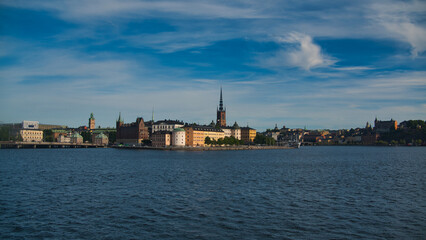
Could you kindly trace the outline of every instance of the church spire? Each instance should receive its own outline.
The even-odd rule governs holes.
[[[119,115],[118,122],[122,122],[121,116],[121,112],[119,112]]]
[[[219,106],[217,110],[217,125],[221,127],[226,127],[226,109],[224,109],[223,104],[223,99],[222,90],[222,86],[220,89],[220,99]]]
[[[222,92],[222,88],[221,86],[220,95],[220,100],[219,107],[219,111],[223,111],[223,103]]]

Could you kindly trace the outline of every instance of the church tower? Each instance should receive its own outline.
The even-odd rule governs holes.
[[[91,130],[95,129],[95,119],[93,115],[93,113],[91,113],[89,120],[89,129]]]
[[[220,127],[226,127],[226,108],[223,107],[222,91],[222,87],[221,86],[220,95],[220,99],[219,106],[217,110],[217,120],[216,125]]]

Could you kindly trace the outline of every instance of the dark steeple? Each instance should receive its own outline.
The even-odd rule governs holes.
[[[222,127],[226,127],[226,110],[223,106],[222,88],[221,86],[220,93],[220,97],[219,108],[217,110],[217,122],[216,122],[218,126]]]
[[[220,94],[220,98],[219,111],[223,111],[223,103],[222,92],[222,88],[221,86]]]

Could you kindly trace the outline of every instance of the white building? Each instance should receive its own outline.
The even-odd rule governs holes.
[[[185,130],[182,128],[175,128],[172,133],[172,145],[175,146],[185,146]]]
[[[235,122],[231,130],[231,136],[232,136],[237,139],[240,140],[241,140],[241,129],[237,123],[238,122]]]
[[[231,137],[232,135],[232,129],[228,127],[224,127],[226,128],[221,128],[221,129],[224,133],[226,138],[227,137]]]
[[[22,123],[22,129],[39,129],[39,122],[37,121],[27,121],[25,119]]]
[[[58,142],[63,143],[70,143],[71,141],[70,137],[67,137],[63,135],[60,135],[57,139]]]
[[[180,128],[184,126],[184,123],[180,121],[176,120],[163,120],[155,122],[152,126],[152,133],[156,132],[157,131],[172,131],[176,128]]]

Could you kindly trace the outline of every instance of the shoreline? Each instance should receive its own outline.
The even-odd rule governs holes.
[[[235,146],[213,147],[209,146],[201,147],[174,147],[170,146],[166,147],[161,147],[139,146],[111,146],[111,148],[120,149],[148,150],[171,151],[227,151],[250,150],[260,150],[283,149],[297,149],[297,147],[279,146],[258,146],[248,145],[245,145],[241,146]]]

